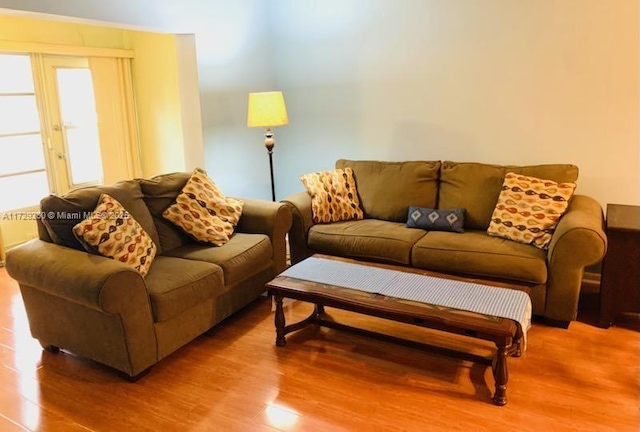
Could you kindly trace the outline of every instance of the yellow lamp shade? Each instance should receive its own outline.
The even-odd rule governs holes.
[[[269,128],[288,124],[288,117],[282,92],[269,92],[249,93],[247,123],[247,127],[264,127]]]

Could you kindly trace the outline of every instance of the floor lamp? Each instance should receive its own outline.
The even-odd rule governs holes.
[[[275,142],[271,128],[288,124],[288,117],[282,92],[262,92],[258,93],[249,93],[247,123],[247,127],[261,127],[266,128],[264,143],[269,155],[269,161],[270,171],[272,200],[275,202],[275,192],[273,166],[272,155]]]

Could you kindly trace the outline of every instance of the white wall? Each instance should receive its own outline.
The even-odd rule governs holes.
[[[86,19],[112,22],[128,25],[159,29],[165,28],[171,21],[171,16],[167,13],[166,6],[170,4],[173,0],[111,0],[107,1],[91,0],[65,0],[59,1],[53,0],[0,0],[0,7],[22,11],[33,12]]]
[[[634,0],[523,0],[515,1],[493,0],[327,0],[321,3],[278,0],[272,4],[272,16],[277,19],[274,38],[276,86],[284,91],[290,113],[290,125],[279,131],[277,156],[287,160],[278,172],[281,195],[303,190],[296,177],[312,170],[331,168],[338,157],[397,160],[410,159],[435,159],[510,164],[574,163],[580,167],[578,192],[595,196],[603,205],[608,202],[640,204],[638,108],[638,2]]]
[[[601,202],[640,204],[640,171],[638,62],[639,0],[241,0],[186,0],[90,1],[0,0],[0,6],[105,20],[196,34],[206,167],[227,194],[269,198],[268,164],[260,130],[245,128],[246,100],[249,91],[284,90],[291,123],[276,130],[275,160],[277,199],[303,189],[297,177],[306,172],[331,168],[338,157],[377,159],[446,159],[518,164],[569,162],[580,166],[579,193],[591,194]]]
[[[180,91],[180,99],[182,128],[184,147],[184,170],[192,170],[197,167],[204,167],[205,163],[202,132],[202,117],[200,108],[199,87],[199,81],[197,67],[197,56],[195,46],[195,36],[191,34],[181,34],[176,36],[177,75]]]

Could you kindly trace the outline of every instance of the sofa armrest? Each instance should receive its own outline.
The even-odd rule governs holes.
[[[313,252],[308,247],[308,234],[309,230],[314,224],[312,217],[312,204],[310,195],[305,191],[290,196],[282,200],[291,210],[293,220],[291,229],[289,233],[289,240],[292,265],[313,254]]]
[[[248,199],[242,198],[244,202],[243,212],[237,227],[239,232],[265,234],[269,236],[273,247],[273,257],[276,274],[284,271],[286,267],[286,244],[285,237],[291,226],[292,220],[291,213],[288,207],[281,203],[274,202],[256,199]]]
[[[604,228],[604,217],[602,208],[596,200],[590,197],[582,195],[576,195],[571,199],[567,211],[559,221],[549,247],[547,258],[549,270],[549,279],[547,283],[547,301],[545,313],[548,318],[564,321],[574,320],[577,315],[577,309],[584,268],[601,260],[604,256],[607,246],[607,240]]]

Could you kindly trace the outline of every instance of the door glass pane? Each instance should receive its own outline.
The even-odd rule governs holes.
[[[0,94],[5,93],[34,93],[34,88],[30,60],[29,56],[25,55],[16,55],[2,54],[0,57]]]
[[[8,137],[0,137],[0,168],[0,176],[12,173],[16,173],[26,171],[41,170],[45,170],[45,163],[40,134],[28,135]]]
[[[0,135],[29,132],[36,132],[40,131],[40,125],[35,96],[0,96]]]
[[[68,166],[70,173],[72,186],[89,182],[100,182],[103,176],[99,142],[98,130],[92,79],[90,70],[83,68],[58,68],[57,72],[58,88],[61,116],[65,134]]]
[[[71,124],[76,125],[80,125],[95,124],[96,120],[95,104],[92,79],[91,73],[89,69],[71,68],[57,68],[58,87],[60,95],[61,114],[65,125]]]
[[[67,158],[73,177],[73,184],[78,184],[99,181],[102,177],[102,169],[99,148],[95,145],[87,145],[87,143],[94,143],[98,142],[98,130],[94,127],[82,127],[80,128],[67,128],[66,131],[68,157]]]
[[[42,172],[32,173],[8,177],[0,177],[0,211],[14,210],[37,205],[41,199],[49,194],[48,183],[46,172]]]

